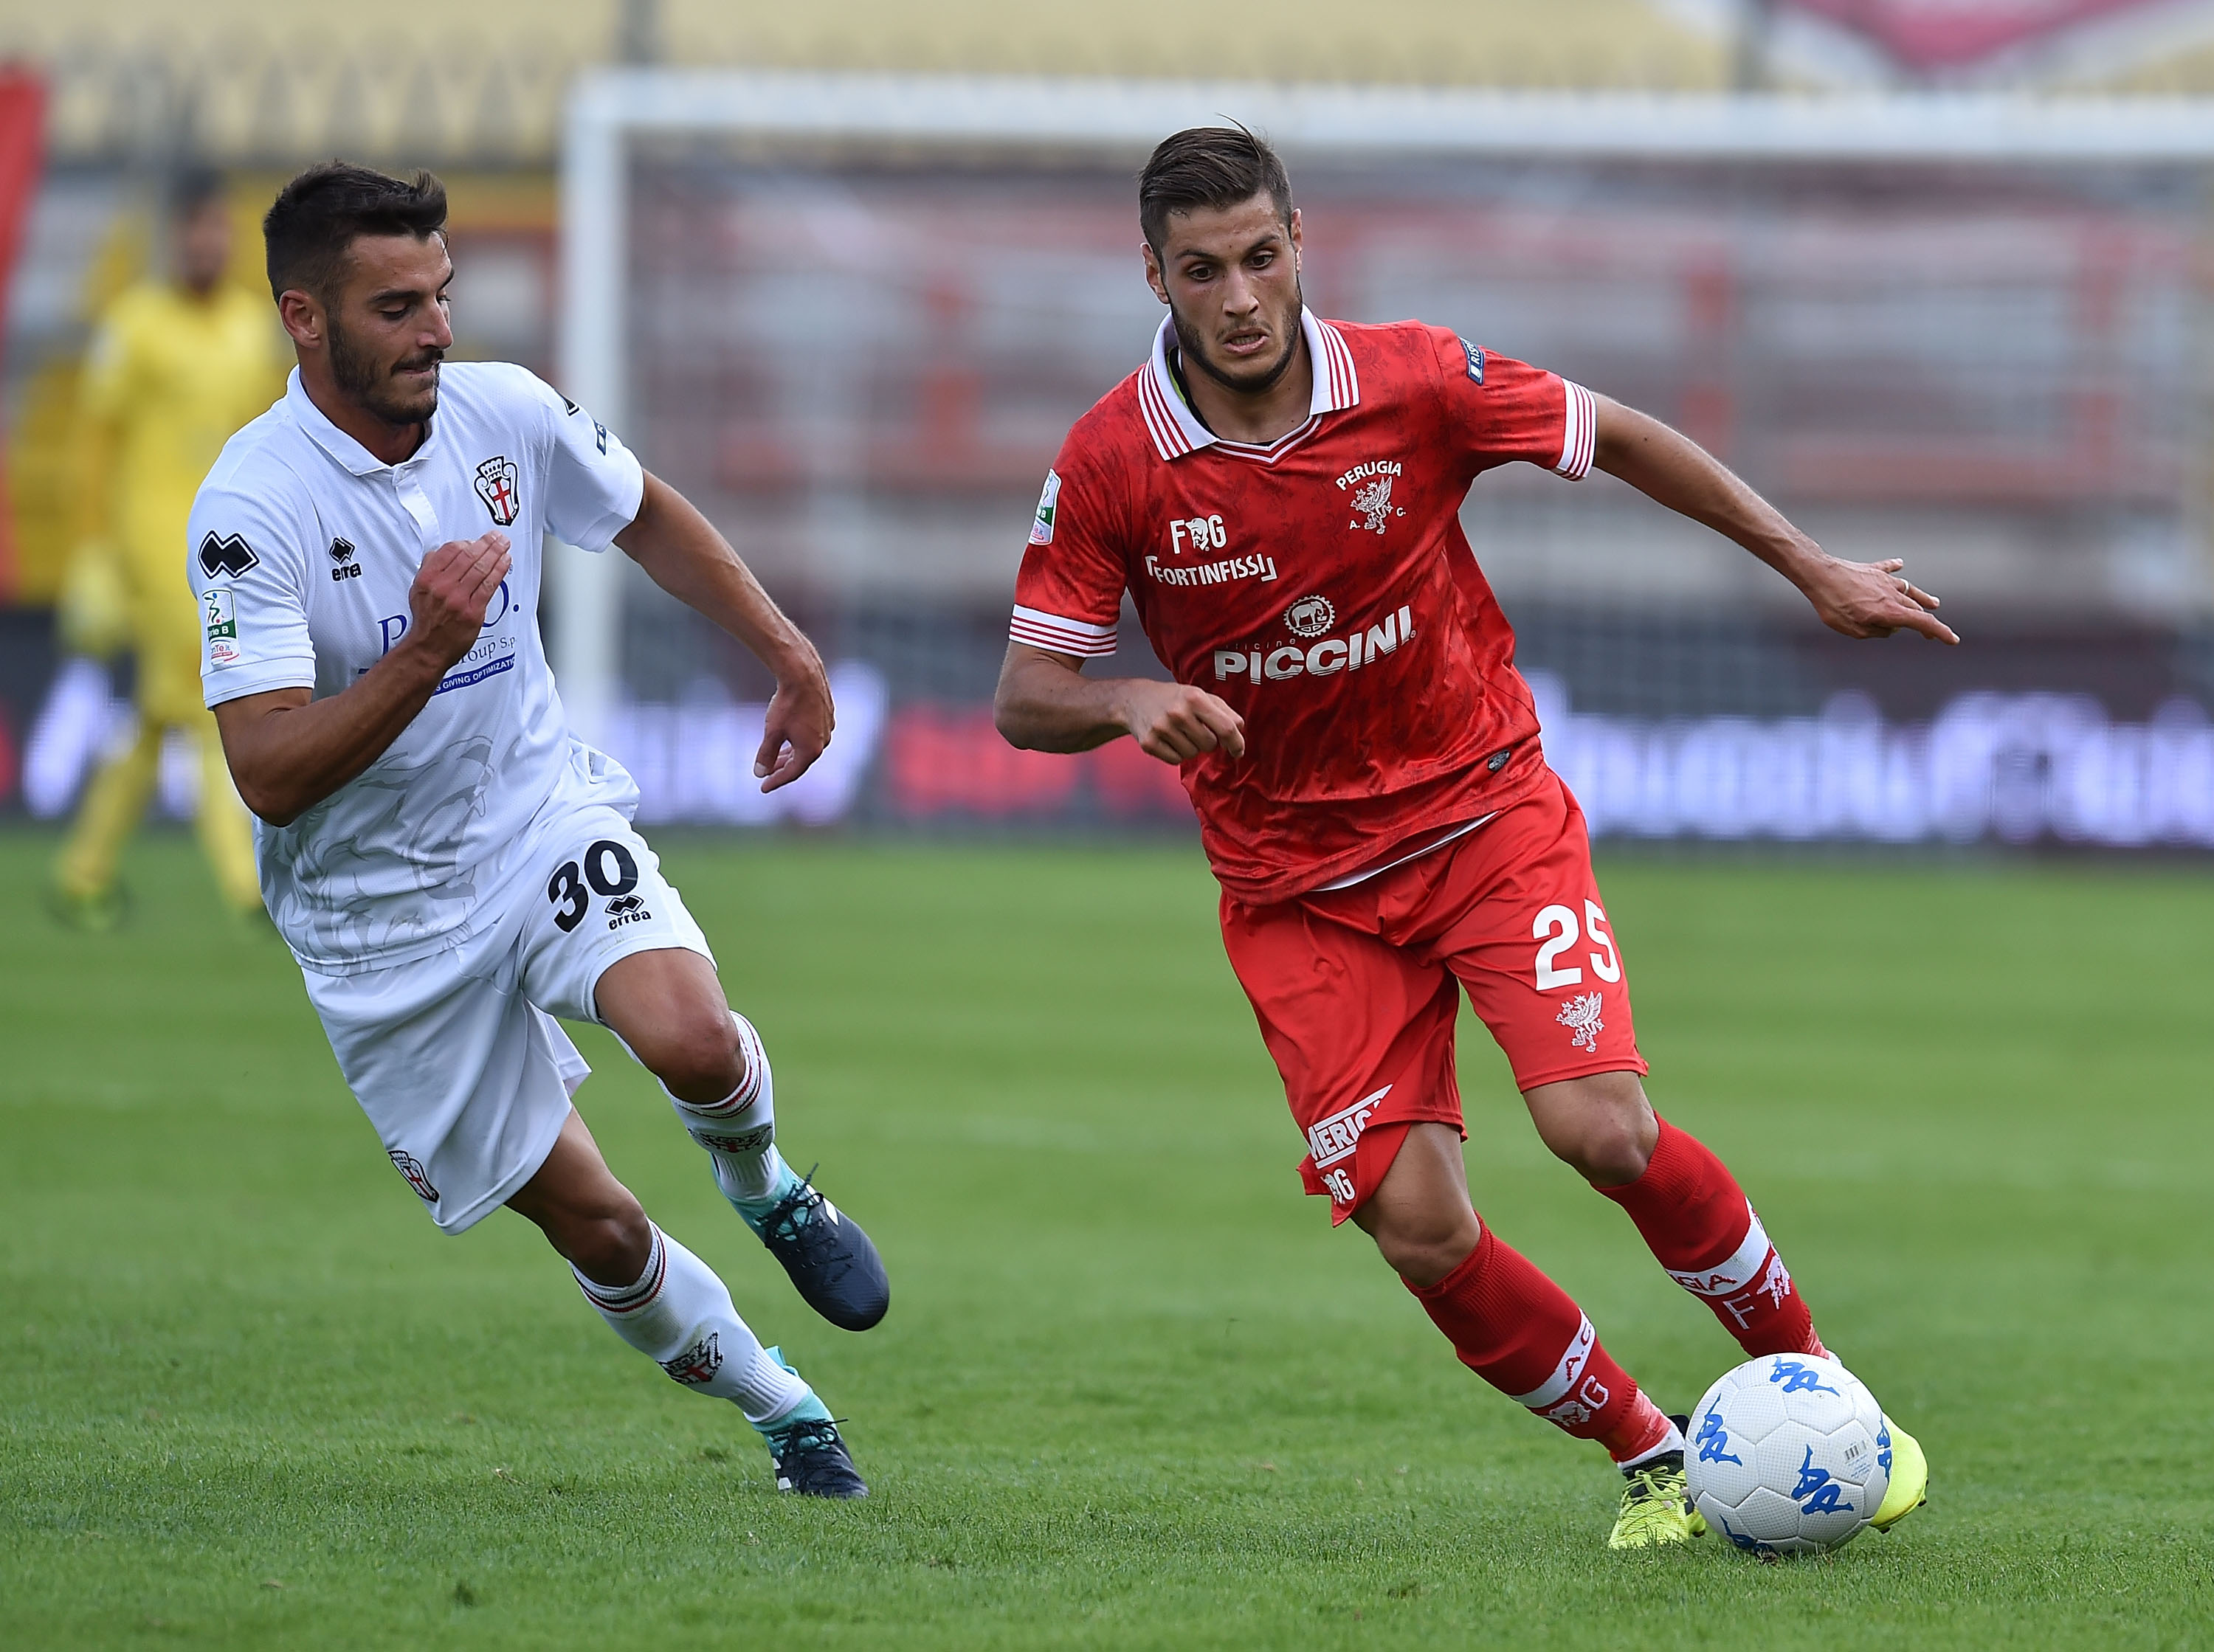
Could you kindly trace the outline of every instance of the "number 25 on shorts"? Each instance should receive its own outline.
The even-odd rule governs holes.
[[[1538,913],[1532,925],[1532,938],[1540,942],[1535,959],[1535,986],[1540,992],[1581,984],[1584,979],[1582,968],[1573,963],[1563,966],[1559,960],[1587,935],[1593,944],[1603,950],[1587,952],[1585,955],[1594,975],[1609,984],[1621,980],[1621,967],[1603,909],[1595,901],[1586,899],[1582,921],[1568,905],[1548,905]]]

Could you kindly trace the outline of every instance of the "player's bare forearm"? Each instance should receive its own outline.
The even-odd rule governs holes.
[[[1848,637],[1873,638],[1905,628],[1950,644],[1960,638],[1934,614],[1939,600],[1916,587],[1899,572],[1905,564],[1896,558],[1869,564],[1848,562],[1825,552],[1734,472],[1688,437],[1653,418],[1602,396],[1595,398],[1599,410],[1593,464],[1637,488],[1656,502],[1729,538],[1781,574],[1805,594],[1826,625]]]
[[[1086,678],[1078,658],[1012,642],[1005,658],[994,701],[994,722],[1005,739],[1018,748],[1066,753],[1089,750],[1128,735],[1149,755],[1177,764],[1218,748],[1237,758],[1245,751],[1244,719],[1219,698],[1190,686],[1135,678]]]
[[[660,587],[732,635],[783,680],[787,674],[823,676],[822,664],[811,643],[774,603],[724,536],[676,490],[649,472],[637,518],[616,536],[615,541]]]
[[[780,609],[725,537],[676,489],[648,472],[637,518],[615,537],[615,543],[663,588],[734,637],[774,674],[779,686],[770,706],[754,770],[766,792],[797,779],[820,756],[832,737],[835,715],[824,666],[811,642]]]
[[[448,665],[405,638],[358,680],[337,695],[315,702],[307,688],[280,689],[221,704],[213,709],[229,766],[242,798],[253,813],[272,826],[285,826],[363,772],[393,743],[428,703]]]
[[[272,826],[286,826],[358,776],[383,753],[427,704],[443,677],[477,643],[492,596],[512,568],[509,541],[505,534],[489,532],[475,541],[443,544],[424,558],[409,593],[411,622],[407,631],[378,661],[341,692],[316,702],[304,686],[274,690],[222,703],[213,709],[228,764],[242,800],[255,814]]]

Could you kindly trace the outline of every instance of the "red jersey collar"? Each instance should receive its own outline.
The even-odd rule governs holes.
[[[1175,341],[1173,317],[1167,317],[1156,335],[1148,367],[1138,375],[1138,399],[1148,430],[1161,460],[1169,461],[1218,443],[1232,448],[1248,445],[1224,442],[1199,422],[1177,388],[1169,364],[1168,351]],[[1340,331],[1302,307],[1301,325],[1313,369],[1313,387],[1309,418],[1355,406],[1359,401],[1358,377],[1351,354]]]

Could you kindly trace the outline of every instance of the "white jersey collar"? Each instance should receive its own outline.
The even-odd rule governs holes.
[[[392,468],[329,419],[306,393],[299,369],[295,366],[288,379],[284,399],[294,422],[336,461],[358,478]],[[410,460],[423,458],[431,449],[437,429],[434,414],[422,443]]]
[[[1165,318],[1155,338],[1148,368],[1140,375],[1138,387],[1140,407],[1158,453],[1165,462],[1216,444],[1223,440],[1207,429],[1185,402],[1171,369],[1168,352],[1176,344],[1173,316]],[[1350,408],[1359,404],[1358,375],[1349,348],[1338,330],[1303,306],[1300,323],[1312,367],[1313,385],[1309,418]]]

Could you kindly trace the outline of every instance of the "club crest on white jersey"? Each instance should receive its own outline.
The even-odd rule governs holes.
[[[503,527],[513,525],[519,514],[518,466],[504,455],[496,455],[476,466],[474,488],[486,507],[495,524]]]

